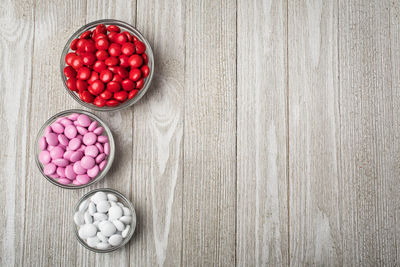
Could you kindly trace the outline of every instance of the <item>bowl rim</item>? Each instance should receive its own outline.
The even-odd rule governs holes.
[[[108,253],[119,249],[125,246],[129,242],[133,235],[136,229],[137,223],[137,217],[135,209],[131,201],[124,195],[120,192],[114,189],[110,188],[97,188],[99,189],[94,189],[88,192],[81,197],[77,203],[74,208],[74,214],[79,211],[79,206],[83,201],[96,193],[101,191],[107,193],[111,193],[115,194],[120,198],[118,202],[125,202],[132,213],[132,222],[130,226],[129,234],[127,236],[120,245],[105,250],[101,250],[96,248],[91,247],[84,241],[79,237],[78,231],[78,227],[72,218],[72,224],[74,228],[75,236],[81,245],[87,249],[97,253]]]
[[[69,109],[57,113],[49,118],[42,126],[38,132],[34,143],[35,147],[35,160],[38,168],[42,175],[50,182],[55,185],[65,189],[79,189],[87,187],[98,182],[106,176],[112,165],[114,160],[115,154],[115,143],[112,132],[106,123],[94,114],[88,111],[83,110],[79,109]],[[110,146],[110,153],[107,158],[107,164],[105,168],[100,173],[97,177],[88,183],[83,185],[64,185],[58,182],[52,178],[44,174],[43,169],[43,164],[39,162],[39,157],[40,149],[38,144],[41,137],[42,137],[45,130],[48,127],[61,116],[66,116],[73,113],[78,113],[88,115],[92,119],[96,120],[104,129],[107,134],[109,140]]]
[[[128,23],[119,20],[111,19],[102,19],[100,20],[93,21],[84,25],[74,32],[71,36],[67,41],[62,51],[60,61],[60,69],[61,79],[63,83],[65,89],[72,98],[80,104],[85,107],[93,110],[105,112],[122,110],[131,106],[138,102],[147,92],[151,84],[154,74],[154,57],[152,49],[150,44],[144,36],[134,27]],[[148,64],[150,71],[149,75],[145,79],[145,81],[142,89],[140,89],[136,96],[131,99],[126,101],[119,105],[115,107],[97,107],[96,105],[82,101],[76,93],[68,89],[66,81],[67,81],[63,71],[66,66],[65,59],[66,54],[70,52],[70,45],[72,41],[81,35],[85,31],[99,24],[112,24],[121,27],[125,28],[135,35],[141,41],[146,44],[146,53],[148,57]]]

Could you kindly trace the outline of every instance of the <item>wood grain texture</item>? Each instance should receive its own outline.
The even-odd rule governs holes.
[[[238,1],[237,32],[237,152],[237,244],[236,252],[238,266],[288,266],[288,222],[287,189],[287,127],[286,123],[287,79],[286,49],[287,41],[286,1]]]
[[[391,29],[390,20],[392,16],[396,21],[396,14],[390,16],[391,1],[339,1],[339,7],[340,13],[339,24],[340,100],[341,171],[340,176],[340,191],[341,222],[343,237],[343,262],[347,265],[393,266],[398,265],[398,226],[396,220],[400,205],[399,198],[400,175],[399,164],[399,147],[398,143],[400,131],[398,122],[399,100],[398,84],[392,79],[398,75],[398,58],[392,57],[391,44],[394,44],[394,51],[398,51],[399,47],[398,43],[391,41]],[[394,25],[394,31],[398,30],[398,25]]]
[[[34,33],[33,1],[1,1],[0,8],[0,108],[0,143],[1,147],[0,158],[0,208],[1,212],[0,223],[0,266],[22,265],[23,259],[23,240],[24,236],[25,186],[28,166],[32,163],[28,161],[29,151],[27,147],[27,141],[29,137],[29,119],[26,115],[30,107],[29,99],[32,82],[32,61]]]
[[[34,156],[35,141],[36,135],[43,123],[51,116],[63,110],[79,107],[65,91],[60,78],[59,61],[65,42],[76,29],[85,23],[86,1],[52,1],[36,0],[35,5],[34,49],[33,58],[32,91],[30,97],[30,109],[26,114],[30,121],[30,129],[28,143],[29,159],[28,173],[26,177],[24,241],[23,246],[24,253],[23,258],[23,265],[36,266],[75,266],[75,257],[78,244],[73,233],[71,218],[74,205],[78,201],[84,190],[70,191],[55,186],[48,182],[40,173],[35,163]]]
[[[341,265],[341,259],[342,255],[339,204],[339,167],[338,156],[340,155],[338,93],[337,16],[337,6],[335,1],[289,1],[288,10],[288,28],[289,104],[289,194],[290,264],[294,266],[307,265],[323,266],[328,265]]]
[[[138,206],[138,229],[131,247],[131,266],[181,266],[182,236],[182,202],[183,160],[182,156],[183,146],[183,126],[184,64],[184,29],[182,4],[180,0],[172,1],[148,1],[140,0],[137,4],[138,13],[136,27],[147,39],[151,44],[155,60],[155,75],[151,86],[145,97],[134,107],[133,144],[133,175],[132,179],[133,185],[132,199]]]
[[[187,2],[185,10],[185,46],[185,104],[184,147],[183,240],[183,265],[194,266],[231,266],[235,264],[236,166],[236,18],[236,1],[203,1],[201,2]]]

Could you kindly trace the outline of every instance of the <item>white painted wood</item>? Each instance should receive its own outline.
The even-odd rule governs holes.
[[[27,114],[30,107],[30,98],[32,82],[32,60],[34,35],[33,31],[34,25],[33,1],[16,1],[2,1],[0,15],[0,118],[0,144],[1,148],[0,157],[0,208],[1,212],[0,223],[0,266],[21,265],[23,262],[23,251],[22,251],[24,232],[25,187],[28,167],[32,163],[28,161],[29,151],[27,144],[29,129],[29,118]]]
[[[236,254],[238,266],[288,266],[288,260],[287,154],[287,123],[286,119],[287,85],[286,30],[287,26],[286,13],[286,1],[238,1],[237,14],[237,123],[237,231]]]

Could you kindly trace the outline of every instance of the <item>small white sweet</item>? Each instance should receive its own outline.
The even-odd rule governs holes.
[[[117,202],[117,205],[121,207],[121,208],[125,207],[121,202]]]
[[[130,209],[126,207],[122,207],[123,211],[123,215],[126,216],[128,216],[132,214]]]
[[[114,201],[109,201],[111,206],[112,207],[117,206],[117,203]]]
[[[132,216],[123,216],[118,219],[125,224],[130,224],[132,220]]]
[[[86,243],[87,241],[87,244],[91,247],[96,247],[99,242],[100,244],[100,239],[96,236],[92,237],[87,238]]]
[[[97,232],[97,237],[98,237],[100,241],[107,243],[108,242],[108,238],[101,233],[102,232]]]
[[[121,235],[117,234],[115,234],[111,236],[108,241],[110,245],[115,246],[117,246],[121,244],[123,239]]]
[[[108,209],[109,211],[111,205],[110,204],[107,200],[102,200],[101,202],[100,200],[96,206],[98,212],[104,213],[108,212]]]
[[[130,229],[130,225],[127,225],[125,229],[123,230],[121,234],[123,238],[126,238],[128,234]]]
[[[93,223],[93,219],[91,215],[90,215],[88,211],[87,210],[84,214],[84,220],[86,224],[91,224]]]
[[[98,202],[100,202],[102,200],[107,200],[107,196],[104,192],[98,191],[100,192],[96,192],[91,198],[91,202],[92,200],[97,206]]]
[[[94,220],[93,224],[93,226],[94,224],[99,231],[99,225],[100,221],[95,221]]]
[[[109,216],[109,220],[114,220],[118,219],[122,216],[123,212],[121,208],[122,207],[116,206],[112,207],[111,207],[108,212]]]
[[[95,213],[93,216],[93,217],[95,221],[104,221],[108,219],[108,216],[106,214],[102,213]]]
[[[99,225],[101,233],[105,236],[108,237],[112,235],[116,232],[116,228],[113,223],[112,223],[108,221],[105,221]]]
[[[110,244],[105,242],[102,242],[98,243],[96,247],[99,249],[104,250],[110,248]]]
[[[87,238],[95,236],[97,232],[97,227],[92,224],[85,224],[80,228],[78,232],[80,238],[81,237],[83,239],[87,239]]]
[[[86,208],[87,210],[89,204],[89,200],[87,199],[83,201],[79,206],[79,211],[86,211]]]
[[[124,224],[120,221],[119,220],[115,220],[111,222],[114,224],[118,231],[123,231],[125,228]]]
[[[117,196],[111,193],[108,193],[107,196],[108,200],[111,201],[117,202],[118,200]]]
[[[88,206],[88,210],[89,214],[93,216],[94,214],[94,212],[95,214],[97,210],[96,209],[96,205],[92,202],[90,202]]]
[[[79,226],[84,224],[85,222],[84,220],[84,216],[83,212],[79,211],[75,213],[74,216],[74,220],[75,224]]]

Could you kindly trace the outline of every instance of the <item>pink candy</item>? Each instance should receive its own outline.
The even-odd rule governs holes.
[[[48,127],[44,130],[44,135],[40,138],[38,143],[40,151],[39,156],[39,160],[43,167],[44,174],[56,180],[61,184],[66,185],[83,185],[88,183],[97,177],[100,172],[105,169],[107,162],[107,157],[110,152],[110,146],[108,137],[101,135],[105,129],[100,126],[98,122],[93,120],[85,114],[72,113],[66,117],[60,117]]]

